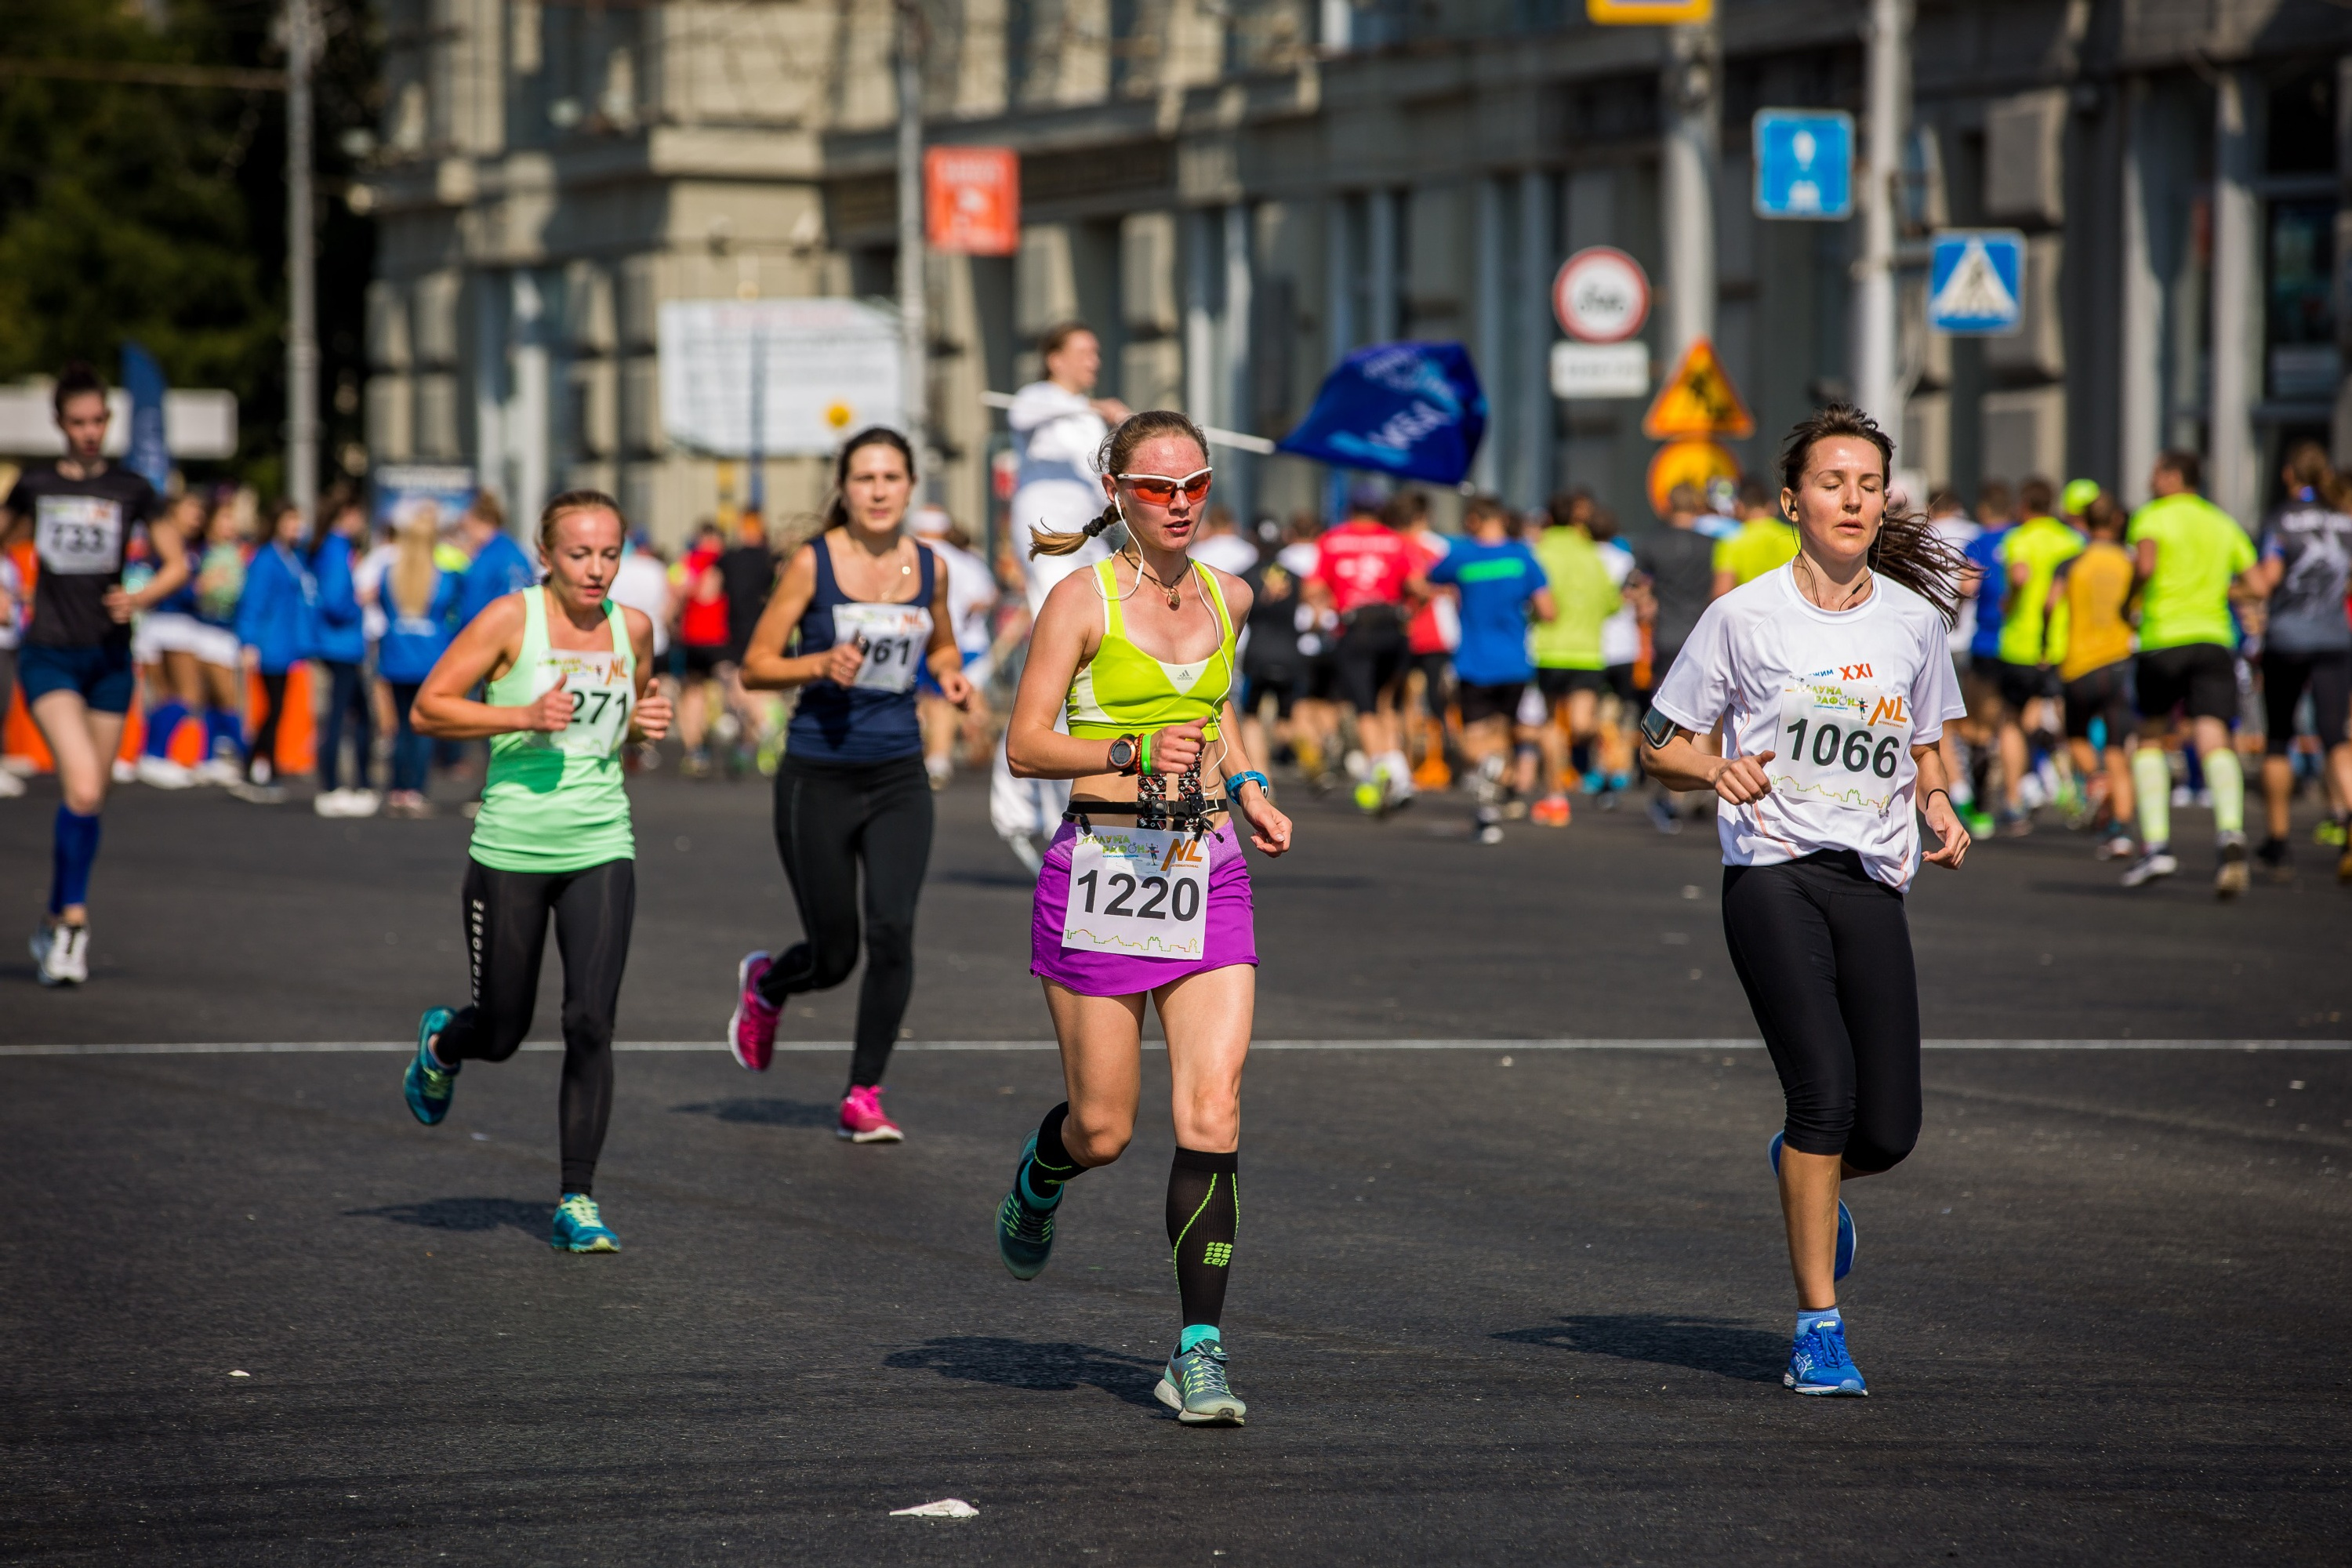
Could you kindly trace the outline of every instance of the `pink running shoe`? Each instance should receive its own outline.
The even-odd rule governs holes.
[[[781,1008],[765,1001],[757,988],[772,962],[765,951],[747,953],[739,965],[739,998],[729,1025],[729,1044],[737,1062],[749,1070],[765,1071],[770,1066]]]
[[[884,1091],[878,1087],[857,1086],[851,1089],[842,1103],[836,1136],[858,1143],[903,1141],[903,1133],[898,1125],[887,1118],[881,1107],[880,1097]]]

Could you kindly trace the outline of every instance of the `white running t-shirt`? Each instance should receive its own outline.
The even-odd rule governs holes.
[[[1725,720],[1727,756],[1756,756],[1769,750],[1772,792],[1746,807],[1718,800],[1718,831],[1725,865],[1774,865],[1825,849],[1853,849],[1872,877],[1899,889],[1908,885],[1919,858],[1919,838],[1913,804],[1917,770],[1910,748],[1939,741],[1945,722],[1964,715],[1941,616],[1928,601],[1880,574],[1862,605],[1832,614],[1807,602],[1793,584],[1792,563],[1739,587],[1706,607],[1653,701],[1681,727],[1703,735]]]

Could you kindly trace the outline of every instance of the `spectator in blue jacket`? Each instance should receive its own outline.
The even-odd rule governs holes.
[[[385,576],[383,597],[388,626],[378,647],[378,671],[392,689],[397,731],[394,751],[392,789],[383,805],[386,816],[428,816],[432,810],[424,795],[432,742],[415,729],[411,708],[425,679],[462,626],[457,616],[465,578],[459,574],[443,570],[436,562],[437,511],[428,506],[419,508],[400,524],[395,558]]]
[[[245,668],[260,675],[268,705],[247,753],[244,782],[234,789],[241,797],[257,804],[278,804],[284,793],[275,781],[275,754],[289,672],[311,652],[316,590],[299,550],[305,530],[301,510],[289,500],[276,507],[263,544],[248,564],[235,621]]]
[[[323,525],[313,537],[309,568],[317,588],[317,615],[314,652],[328,679],[331,693],[321,721],[318,745],[319,794],[313,806],[321,816],[366,816],[374,815],[382,801],[369,784],[373,728],[366,670],[368,649],[364,609],[358,597],[353,570],[365,545],[366,515],[357,497],[339,490],[321,510]],[[347,721],[353,744],[352,786],[343,788],[341,752]]]
[[[536,565],[505,529],[505,514],[497,498],[486,490],[476,495],[460,520],[460,537],[473,562],[464,574],[464,584],[457,609],[457,624],[461,630],[498,598],[532,586],[539,580]]]

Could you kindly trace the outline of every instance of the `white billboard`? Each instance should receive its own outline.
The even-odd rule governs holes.
[[[895,316],[868,304],[842,298],[764,300],[679,300],[659,306],[660,391],[665,435],[675,444],[714,456],[742,458],[753,453],[754,407],[758,408],[759,451],[769,456],[830,455],[845,435],[876,423],[903,427],[900,349]]]

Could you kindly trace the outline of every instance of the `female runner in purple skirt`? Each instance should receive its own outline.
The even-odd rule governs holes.
[[[1079,533],[1035,533],[1035,552],[1067,554],[1116,522],[1126,524],[1129,542],[1117,555],[1055,585],[1038,617],[1007,735],[1008,761],[1016,776],[1074,780],[1070,808],[1047,853],[1035,891],[1032,970],[1043,982],[1062,1051],[1067,1095],[1027,1142],[997,1220],[1000,1256],[1016,1279],[1033,1279],[1046,1264],[1063,1186],[1086,1169],[1113,1163],[1129,1143],[1139,1100],[1141,1026],[1147,998],[1158,1008],[1169,1040],[1176,1145],[1166,1212],[1182,1310],[1181,1335],[1156,1394],[1186,1424],[1241,1425],[1246,1409],[1228,1386],[1219,1324],[1237,1227],[1238,1089],[1252,1033],[1256,962],[1249,874],[1232,816],[1238,812],[1260,852],[1277,857],[1291,846],[1291,826],[1243,750],[1234,709],[1236,627],[1247,620],[1252,593],[1239,579],[1188,559],[1213,479],[1202,435],[1182,414],[1156,410],[1130,416],[1107,438],[1098,466],[1109,505]]]

